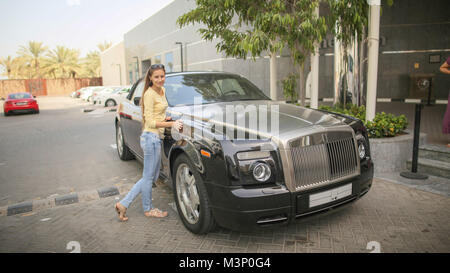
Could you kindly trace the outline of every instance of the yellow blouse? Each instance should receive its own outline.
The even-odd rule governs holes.
[[[151,132],[157,134],[161,138],[163,138],[164,128],[156,128],[156,122],[164,122],[166,117],[165,112],[168,106],[168,104],[165,95],[165,90],[166,89],[162,88],[164,94],[160,95],[155,91],[150,86],[144,94],[144,118],[145,118],[143,131],[147,132]]]

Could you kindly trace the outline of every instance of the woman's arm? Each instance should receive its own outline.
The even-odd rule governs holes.
[[[446,74],[450,74],[450,65],[446,62],[448,61],[444,62],[440,67],[440,70],[441,72]]]
[[[448,74],[450,74],[450,56],[440,67],[440,71],[443,73]]]
[[[168,128],[172,127],[178,130],[178,131],[182,130],[183,125],[182,121],[178,120],[174,121],[170,121],[156,122],[155,124],[156,128]]]

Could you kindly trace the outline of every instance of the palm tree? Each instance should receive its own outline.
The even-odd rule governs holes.
[[[4,68],[6,72],[6,73],[2,75],[5,75],[9,78],[7,79],[11,79],[11,73],[13,69],[13,58],[10,56],[6,57],[8,58],[1,58],[0,61],[0,66],[1,64]]]
[[[90,51],[87,55],[84,60],[85,68],[87,70],[88,76],[93,77],[99,77],[101,76],[101,72],[100,53],[97,51]]]
[[[110,42],[104,41],[103,43],[99,43],[97,46],[100,52],[102,52],[106,50],[112,46],[112,42]]]
[[[56,49],[51,50],[47,53],[46,57],[43,61],[43,66],[45,73],[52,76],[55,78],[59,77],[66,78],[71,77],[75,78],[76,75],[81,73],[81,66],[79,62],[79,50],[72,49],[61,46],[57,46]]]
[[[42,57],[46,52],[48,47],[44,46],[42,42],[29,41],[27,46],[20,46],[20,48],[18,52],[17,52],[19,56],[25,58],[29,63],[31,67],[32,65],[35,69],[35,74],[39,78],[41,78],[40,70],[40,66],[39,64],[42,59]]]

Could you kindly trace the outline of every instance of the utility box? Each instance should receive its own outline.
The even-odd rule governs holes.
[[[435,99],[435,95],[433,91],[433,86],[435,75],[436,74],[431,73],[425,74],[427,73],[416,73],[414,74],[410,74],[410,83],[409,98],[420,99],[433,100]]]

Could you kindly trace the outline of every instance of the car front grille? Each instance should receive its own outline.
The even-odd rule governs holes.
[[[359,175],[359,162],[354,138],[352,132],[327,132],[300,138],[290,142],[289,146],[293,169],[294,180],[294,184],[296,191],[304,190],[331,183],[340,181],[354,176]]]

